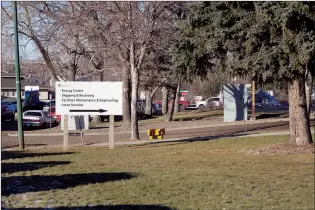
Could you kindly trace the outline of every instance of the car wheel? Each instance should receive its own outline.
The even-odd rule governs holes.
[[[57,125],[57,121],[55,120],[53,124],[55,128]]]
[[[199,108],[201,110],[205,110],[205,106],[203,105],[199,105],[198,109]]]
[[[43,130],[44,129],[47,128],[46,122],[45,121],[42,125]]]

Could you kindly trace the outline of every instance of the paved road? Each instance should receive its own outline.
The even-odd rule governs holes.
[[[228,126],[205,128],[194,128],[177,131],[167,130],[166,131],[165,139],[184,138],[204,137],[207,138],[218,138],[224,136],[229,136],[241,134],[244,135],[244,125],[235,125],[233,126]],[[268,123],[246,125],[247,134],[254,134],[271,132],[280,131],[286,131],[289,129],[288,122],[274,122]],[[63,141],[63,136],[39,136],[31,137],[25,137],[25,144],[32,146],[47,146],[62,145]],[[89,144],[96,143],[108,142],[108,135],[84,136],[84,142]],[[17,146],[18,142],[18,137],[9,137],[2,134],[2,148],[8,148],[12,147]],[[115,134],[115,142],[125,142],[129,141],[130,134]],[[71,135],[69,137],[69,144],[77,144],[82,142],[79,135],[77,136]],[[140,135],[141,140],[148,140],[148,136],[145,132],[141,132]]]

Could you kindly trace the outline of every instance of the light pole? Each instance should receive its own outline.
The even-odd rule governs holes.
[[[252,78],[252,115],[250,119],[252,120],[256,120],[255,109],[255,73]]]
[[[25,148],[24,139],[23,126],[22,122],[23,120],[22,113],[21,94],[20,75],[20,71],[19,52],[18,31],[17,4],[17,3],[15,0],[13,3],[14,28],[14,42],[15,60],[15,64],[16,84],[17,100],[17,104],[18,130],[19,148],[22,150],[26,149]]]

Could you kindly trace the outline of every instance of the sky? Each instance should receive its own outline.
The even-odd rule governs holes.
[[[33,60],[38,58],[39,56],[39,52],[35,45],[34,45],[33,41],[29,41],[29,39],[24,36],[20,34],[19,35],[19,51],[21,60]],[[8,1],[3,1],[2,0],[1,5],[6,7],[10,7],[12,2]],[[14,57],[14,50],[12,49],[13,50],[8,50],[7,53],[13,53],[12,57],[13,55]],[[12,42],[14,42],[14,36],[12,36]]]

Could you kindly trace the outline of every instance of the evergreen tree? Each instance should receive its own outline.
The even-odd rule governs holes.
[[[234,75],[255,75],[264,82],[282,81],[288,83],[290,108],[290,142],[300,145],[304,145],[312,142],[309,121],[309,115],[307,111],[305,86],[307,74],[314,75],[315,63],[315,2],[204,2],[194,4],[190,9],[186,19],[179,23],[178,39],[172,46],[172,59],[176,73],[183,75],[188,81],[197,76],[204,77],[208,71],[221,72],[228,72]]]

